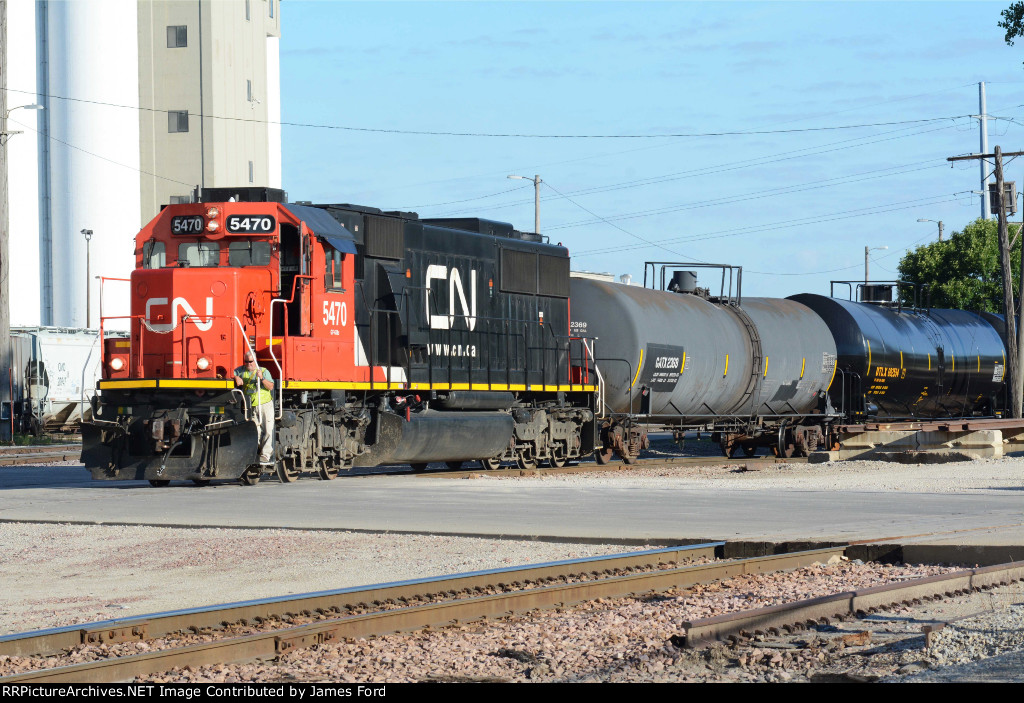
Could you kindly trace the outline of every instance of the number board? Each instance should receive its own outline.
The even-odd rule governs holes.
[[[202,232],[204,224],[202,216],[174,216],[171,221],[171,229],[173,234],[198,234]]]
[[[229,215],[226,221],[226,231],[229,233],[273,233],[276,229],[276,222],[274,217],[262,215]]]

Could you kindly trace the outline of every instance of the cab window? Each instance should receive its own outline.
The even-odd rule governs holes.
[[[345,254],[330,246],[324,243],[325,261],[325,289],[331,291],[344,292],[342,280],[342,264]]]
[[[219,265],[219,256],[220,250],[218,242],[203,242],[183,243],[179,245],[178,254],[178,265],[186,267],[214,267]]]
[[[271,248],[270,242],[264,241],[257,241],[243,240],[229,242],[229,266],[235,267],[254,266],[268,266],[270,262]]]
[[[142,260],[143,268],[148,269],[163,268],[166,264],[166,248],[164,243],[153,240],[149,240],[143,244],[143,255]]]

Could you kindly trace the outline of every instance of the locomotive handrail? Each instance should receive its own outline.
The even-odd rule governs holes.
[[[131,318],[135,316],[123,316],[103,317],[103,289],[106,281],[113,281],[126,282],[130,283],[130,279],[100,276],[100,287],[99,306],[100,324],[97,339],[100,349],[100,373],[102,377],[105,362],[104,355],[103,335],[104,331],[104,320],[109,319],[117,319],[126,317]],[[89,366],[93,349],[97,343],[90,346],[89,353],[82,370],[79,415],[84,423],[84,414],[85,378],[86,372]],[[12,404],[12,419],[13,417],[13,402]]]
[[[293,278],[291,298],[287,300],[283,298],[273,298],[271,302],[268,322],[271,342],[275,339],[273,320],[274,303],[289,305],[294,303],[299,280],[308,280],[312,284],[314,276],[306,274],[298,274]],[[275,421],[283,418],[283,398],[284,374],[282,365],[274,353],[274,343],[269,343],[268,348],[269,354],[277,367],[279,374],[277,412],[275,416]],[[282,359],[284,354],[285,342],[289,337],[286,317],[281,337],[282,343]],[[255,356],[242,327],[243,338],[250,352]],[[236,321],[241,325],[236,316]]]

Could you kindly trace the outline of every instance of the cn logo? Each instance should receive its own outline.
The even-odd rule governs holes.
[[[145,321],[149,330],[157,332],[169,332],[178,326],[178,314],[179,308],[184,311],[186,317],[190,318],[189,322],[194,323],[200,331],[207,331],[211,329],[213,322],[213,297],[206,297],[206,316],[205,321],[196,320],[196,313],[187,301],[181,297],[175,297],[171,303],[172,314],[170,324],[157,324],[152,322],[151,307],[167,305],[168,298],[151,298],[146,301],[146,310]]]
[[[475,330],[477,303],[477,270],[471,270],[470,279],[470,304],[468,304],[459,271],[453,268],[450,272],[446,266],[434,264],[427,267],[425,282],[425,287],[427,291],[426,300],[426,313],[429,318],[429,325],[431,329],[451,329],[456,318],[456,295],[470,331]],[[447,280],[449,297],[448,314],[431,314],[432,306],[435,310],[439,307],[438,299],[431,287],[432,280]]]

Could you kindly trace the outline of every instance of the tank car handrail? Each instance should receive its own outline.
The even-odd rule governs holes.
[[[598,381],[598,395],[597,393],[598,407],[596,410],[599,417],[603,417],[605,405],[604,398],[604,380],[596,359],[593,346],[587,346],[587,338],[579,338],[587,352],[594,361],[594,371]],[[593,338],[593,342],[596,344],[596,338]]]
[[[292,281],[292,287],[291,298],[287,300],[283,298],[272,298],[270,307],[268,323],[270,340],[273,341],[274,337],[273,313],[275,302],[284,305],[291,305],[295,300],[299,280],[308,280],[312,284],[314,276],[307,274],[297,274]],[[283,418],[283,398],[284,374],[282,364],[278,360],[274,352],[274,343],[269,343],[268,348],[269,354],[277,367],[279,375],[278,380],[278,411],[275,415],[275,421]],[[289,338],[287,321],[286,321],[281,335],[282,345],[282,361],[285,346],[284,341]],[[241,324],[236,315],[235,319],[242,331],[242,335],[249,351],[256,357]],[[312,310],[312,303],[309,308]]]

